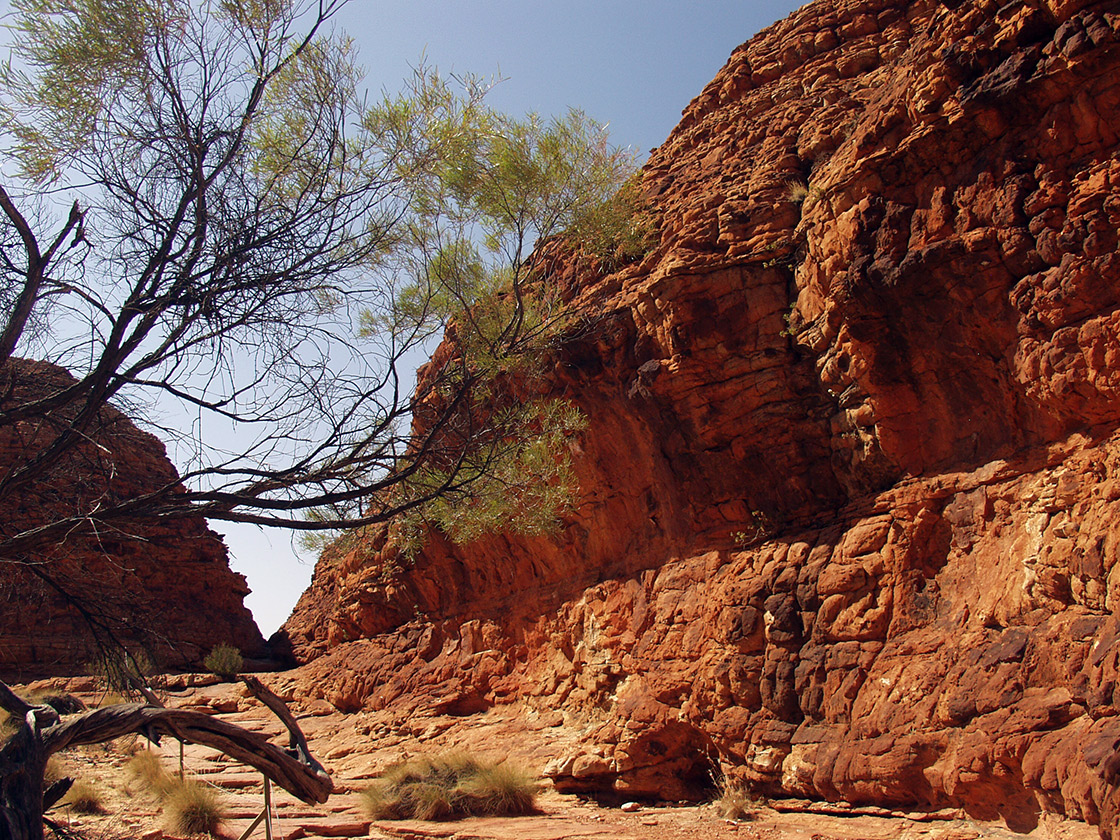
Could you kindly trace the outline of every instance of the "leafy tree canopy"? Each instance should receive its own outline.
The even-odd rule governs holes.
[[[110,401],[143,419],[170,443],[182,472],[182,487],[151,487],[137,497],[106,492],[34,527],[0,523],[0,557],[35,566],[65,534],[183,514],[308,529],[361,525],[405,513],[463,538],[503,525],[538,530],[550,522],[570,479],[561,441],[581,425],[569,405],[497,398],[503,380],[532,374],[533,360],[571,325],[532,250],[541,240],[564,232],[606,262],[631,259],[648,246],[629,155],[610,146],[605,129],[576,110],[556,119],[512,118],[485,103],[489,82],[475,77],[449,79],[422,65],[401,93],[368,101],[354,44],[331,24],[344,0],[14,0],[10,61],[0,69],[0,117],[16,167],[0,175],[0,373],[11,386],[14,356],[48,359],[74,372],[77,381],[44,394],[0,402],[0,434],[26,423],[37,429],[27,460],[0,473],[0,494],[20,492],[39,480],[64,482],[75,469],[73,453],[91,445]],[[417,353],[451,326],[457,352],[411,384]],[[114,459],[110,452],[98,461],[110,475]]]

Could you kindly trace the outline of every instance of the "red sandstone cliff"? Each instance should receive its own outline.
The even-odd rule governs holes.
[[[661,246],[641,263],[610,276],[580,278],[571,304],[595,315],[600,329],[569,341],[555,358],[551,392],[575,400],[591,421],[574,452],[583,490],[578,511],[553,539],[488,538],[460,548],[436,541],[409,567],[376,534],[329,550],[285,630],[319,691],[342,709],[391,706],[468,712],[511,701],[562,713],[586,732],[583,751],[556,759],[549,772],[562,787],[674,798],[705,782],[712,759],[770,793],[920,808],[952,805],[1026,829],[1048,810],[1087,820],[1120,839],[1120,578],[1120,12],[1115,3],[1063,0],[1016,3],[820,0],[738,49],[646,166],[644,182],[661,218]]]
[[[219,643],[233,644],[249,655],[262,655],[265,642],[243,602],[249,591],[243,576],[230,570],[224,542],[199,518],[122,524],[93,538],[68,538],[46,557],[35,557],[64,591],[79,597],[95,623],[137,651],[142,650],[164,667],[197,666],[210,648]],[[136,428],[124,415],[112,408],[103,411],[97,422],[96,443],[78,447],[24,493],[0,499],[0,533],[15,532],[97,502],[102,497],[131,498],[179,480],[160,440]],[[89,622],[57,589],[0,556],[0,676],[24,679],[48,675],[83,673],[97,653]],[[48,363],[16,360],[0,373],[3,399],[25,400],[61,389],[74,381],[68,372]],[[53,438],[47,425],[26,422],[0,430],[0,469],[29,458]]]

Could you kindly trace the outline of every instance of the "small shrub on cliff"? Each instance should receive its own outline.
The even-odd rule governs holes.
[[[368,814],[374,819],[404,819],[443,820],[476,815],[504,816],[531,813],[534,807],[535,785],[527,772],[510,764],[481,762],[461,752],[433,758],[419,757],[390,766],[381,778],[362,793],[363,805]]]
[[[809,189],[807,185],[799,181],[789,181],[787,184],[786,196],[789,201],[796,204],[800,204],[804,202],[809,194]]]
[[[227,680],[232,680],[240,673],[244,665],[243,658],[238,648],[227,644],[220,644],[215,646],[205,658],[203,664],[210,672]]]

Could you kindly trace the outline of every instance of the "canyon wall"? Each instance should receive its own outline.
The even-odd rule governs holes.
[[[91,536],[68,536],[49,552],[22,559],[0,557],[0,678],[23,680],[45,676],[86,673],[111,635],[165,668],[196,667],[215,644],[232,643],[250,656],[264,655],[264,641],[243,601],[249,590],[243,576],[230,570],[225,543],[200,517],[122,522]],[[13,534],[80,510],[93,510],[106,499],[133,498],[179,480],[158,438],[140,430],[118,411],[109,407],[101,412],[88,444],[74,448],[26,490],[0,499],[0,533]],[[69,372],[48,363],[15,360],[0,372],[0,405],[44,397],[74,382]],[[22,463],[44,449],[54,437],[49,422],[25,421],[0,429],[0,470]],[[36,564],[50,579],[32,573]]]
[[[1114,3],[1066,0],[1026,2],[819,0],[740,47],[645,167],[643,183],[660,220],[660,244],[644,260],[605,277],[572,270],[554,278],[595,327],[570,336],[552,358],[548,393],[574,401],[589,418],[589,428],[571,447],[582,486],[576,510],[552,537],[495,536],[457,547],[435,536],[413,562],[399,558],[384,529],[348,538],[327,551],[285,631],[312,689],[342,709],[381,708],[466,714],[513,701],[582,729],[584,747],[547,768],[560,788],[668,798],[696,795],[716,765],[768,794],[912,808],[956,807],[1027,830],[1052,811],[1099,824],[1103,835],[1120,838],[1120,369],[1120,15]]]

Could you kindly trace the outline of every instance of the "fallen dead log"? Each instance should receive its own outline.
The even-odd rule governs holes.
[[[129,734],[140,734],[156,742],[163,735],[185,742],[208,746],[256,769],[280,787],[307,803],[324,803],[334,787],[325,769],[312,757],[294,717],[280,699],[256,679],[247,678],[249,690],[278,715],[289,731],[292,745],[288,750],[277,746],[263,736],[201,712],[160,707],[144,703],[119,704],[63,717],[49,706],[28,704],[0,681],[0,706],[23,724],[0,748],[0,840],[40,840],[43,836],[43,776],[48,757],[71,746],[101,743]]]

